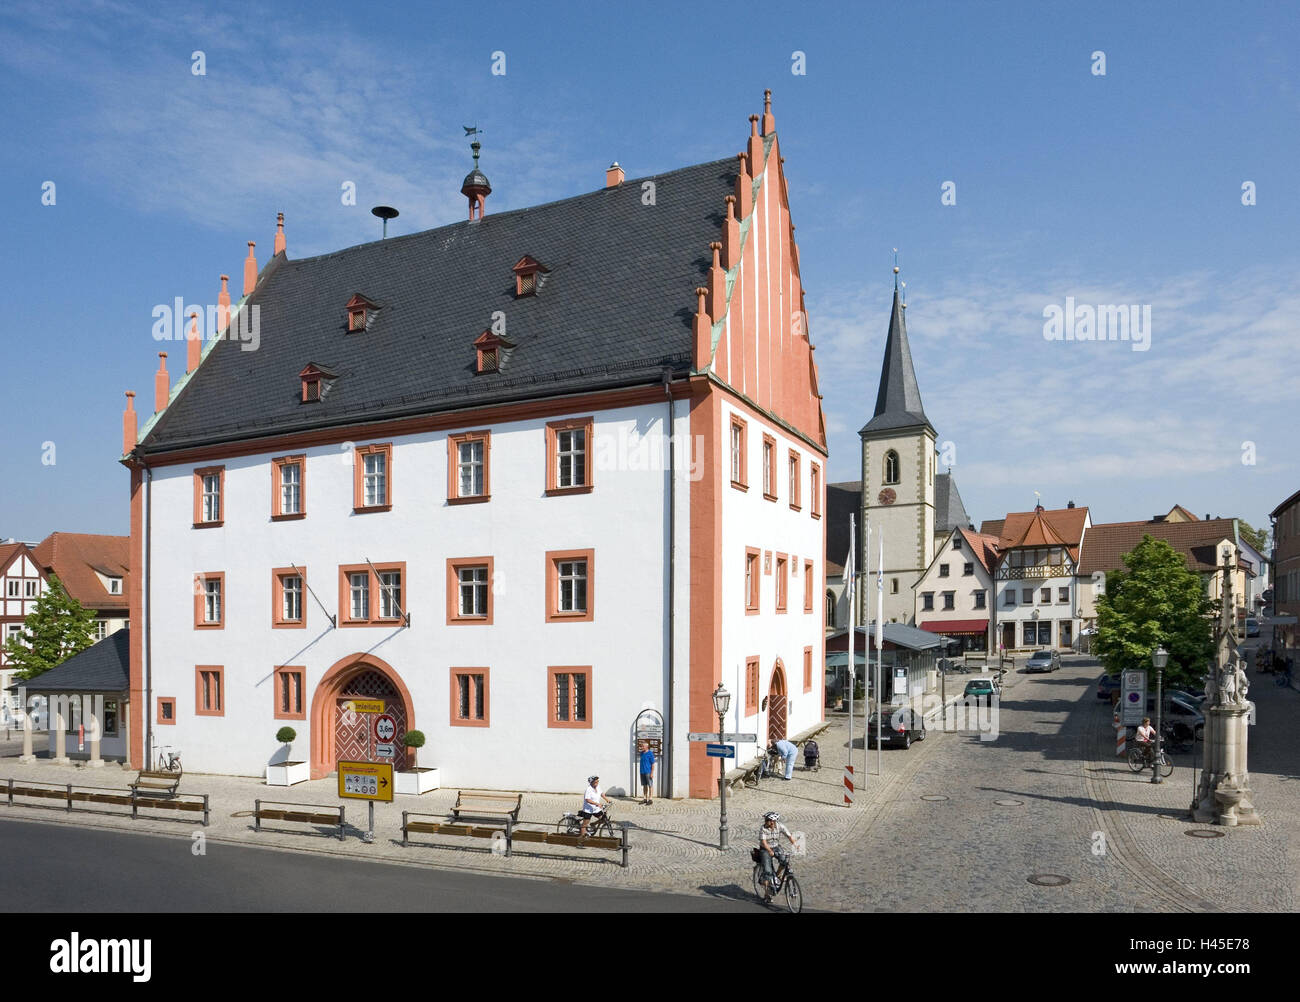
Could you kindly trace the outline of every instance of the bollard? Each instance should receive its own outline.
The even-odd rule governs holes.
[[[203,827],[209,827],[209,795],[205,794],[203,796]]]
[[[512,817],[507,817],[505,823],[505,842],[506,846],[505,853],[506,858],[510,858],[512,854],[512,831],[514,823]]]
[[[8,801],[9,805],[13,805],[13,789],[14,781],[12,777],[8,779]]]
[[[67,806],[66,810],[71,813],[72,809],[72,784],[68,783],[66,788],[67,790]]]
[[[130,789],[131,791],[131,802],[132,812],[131,816],[134,821],[138,818],[138,813],[137,790],[133,785]]]
[[[409,812],[405,810],[402,813],[402,844],[404,847],[408,846],[408,830],[407,832],[408,816]]]
[[[629,852],[629,823],[625,821],[620,823],[622,832],[621,849],[621,868],[627,868],[629,864],[628,858]]]
[[[343,805],[340,805],[339,839],[341,843],[345,840],[344,831],[344,821],[345,809]]]
[[[255,823],[255,831],[260,831],[260,799],[255,799],[255,809],[254,813]]]

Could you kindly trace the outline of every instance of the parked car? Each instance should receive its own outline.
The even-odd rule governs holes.
[[[901,745],[904,749],[909,748],[912,742],[922,740],[927,736],[923,715],[907,707],[886,708],[880,726],[881,743],[888,745]],[[867,724],[867,741],[870,748],[876,748],[877,714],[872,712]]]
[[[967,682],[963,695],[967,698],[973,698],[977,701],[984,699],[990,699],[996,695],[1000,696],[1000,688],[994,679],[978,679]]]
[[[1252,617],[1248,617],[1245,622],[1245,633],[1246,637],[1258,637],[1260,634],[1260,624],[1258,619]]]
[[[1096,693],[1097,698],[1113,702],[1116,699],[1121,688],[1121,680],[1117,675],[1103,674],[1099,680]]]
[[[1026,672],[1050,672],[1058,670],[1061,666],[1059,654],[1056,650],[1043,649],[1034,652],[1029,658],[1026,665]]]
[[[1195,736],[1195,740],[1199,741],[1203,739],[1204,717],[1199,708],[1199,704],[1195,704],[1175,694],[1168,700],[1165,710],[1165,719],[1186,724],[1191,728]]]

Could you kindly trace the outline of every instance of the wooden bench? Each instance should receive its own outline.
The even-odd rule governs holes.
[[[134,782],[130,784],[130,789],[138,796],[165,797],[175,797],[182,777],[182,772],[141,770]]]
[[[156,809],[182,813],[187,812],[202,813],[204,827],[209,825],[210,809],[208,794],[172,794],[172,799],[161,799],[156,795],[140,795],[133,786],[124,791],[112,788],[92,787],[76,787],[72,784],[63,784],[56,787],[52,784],[29,785],[32,781],[16,781],[12,778],[7,780],[7,802],[13,806],[15,796],[63,801],[67,811],[73,811],[76,804],[131,807],[131,818],[136,819],[140,808]]]
[[[322,805],[258,800],[254,804],[255,831],[261,831],[261,823],[265,820],[270,820],[337,827],[339,840],[344,841],[345,808],[342,804],[337,807]],[[270,809],[263,808],[264,802],[277,805]],[[304,808],[307,810],[286,810],[282,808]]]
[[[410,820],[417,817],[434,818],[438,815],[402,811],[402,846],[409,846],[411,834],[429,834],[445,836],[487,839],[494,841],[493,851],[511,857],[515,842],[587,848],[621,852],[621,867],[627,868],[630,848],[626,823],[622,824],[620,837],[614,838],[589,836],[584,839],[578,836],[517,827],[518,821],[507,815],[501,825],[478,826],[453,822]]]
[[[462,814],[467,817],[484,819],[507,818],[514,823],[518,823],[518,817],[522,804],[522,794],[496,793],[466,790],[460,790],[456,802],[450,812],[453,820],[459,822]]]

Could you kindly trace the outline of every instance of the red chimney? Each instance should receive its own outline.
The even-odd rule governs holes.
[[[625,173],[616,160],[611,164],[606,173],[606,187],[614,187],[622,184],[625,178]]]
[[[739,222],[736,216],[736,196],[729,195],[725,198],[727,213],[724,221],[722,267],[729,272],[739,262],[740,248]]]
[[[764,114],[762,118],[762,135],[767,136],[771,134],[775,131],[774,118],[771,111],[771,90],[768,89],[764,91],[765,97],[765,107]]]
[[[256,285],[258,272],[258,267],[254,252],[255,241],[248,241],[248,256],[244,262],[243,296],[247,296],[252,293]]]
[[[166,408],[169,398],[169,374],[166,369],[167,352],[159,352],[160,364],[159,369],[155,376],[155,413]]]
[[[693,324],[694,341],[693,366],[696,371],[702,371],[709,365],[712,355],[712,325],[709,317],[705,310],[705,297],[708,291],[705,287],[696,287],[695,292],[698,300],[696,313]]]
[[[752,206],[752,177],[749,171],[747,155],[744,152],[737,154],[738,164],[738,175],[736,183],[736,211],[738,221],[743,221],[750,213]]]
[[[186,370],[187,374],[195,370],[200,362],[202,344],[198,330],[198,311],[192,311],[190,315],[191,322],[187,335],[187,365]]]
[[[222,274],[220,278],[221,282],[221,290],[218,297],[218,333],[225,332],[229,324],[231,299],[228,290],[229,275]]]
[[[277,214],[277,231],[275,236],[273,253],[278,254],[286,251],[286,240],[284,232],[284,215],[282,211]]]
[[[709,314],[715,322],[721,317],[725,309],[726,284],[725,275],[720,262],[720,253],[722,246],[721,242],[714,241],[709,244],[712,254],[712,262],[709,274]]]
[[[132,391],[126,391],[127,405],[123,415],[123,455],[130,454],[137,444],[138,430],[137,418],[133,403],[133,399],[136,394]]]
[[[763,143],[758,131],[759,115],[751,115],[749,119],[751,124],[751,133],[748,144],[749,172],[751,176],[756,176],[763,169]]]

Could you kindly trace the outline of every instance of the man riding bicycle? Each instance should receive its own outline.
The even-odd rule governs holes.
[[[785,863],[785,857],[779,845],[780,836],[784,835],[793,847],[795,840],[789,831],[780,821],[780,815],[773,810],[764,814],[759,836],[759,845],[760,859],[763,871],[761,881],[765,888],[764,903],[770,902],[773,896],[772,882],[775,878],[773,862],[774,856],[779,862]]]
[[[1149,760],[1154,753],[1155,731],[1149,717],[1144,717],[1141,724],[1137,729],[1135,741],[1142,749],[1144,754]]]
[[[604,796],[599,784],[599,776],[593,775],[588,777],[588,785],[584,795],[583,808],[578,812],[581,819],[580,838],[585,838],[588,826],[593,816],[601,813],[605,805],[611,802]]]

